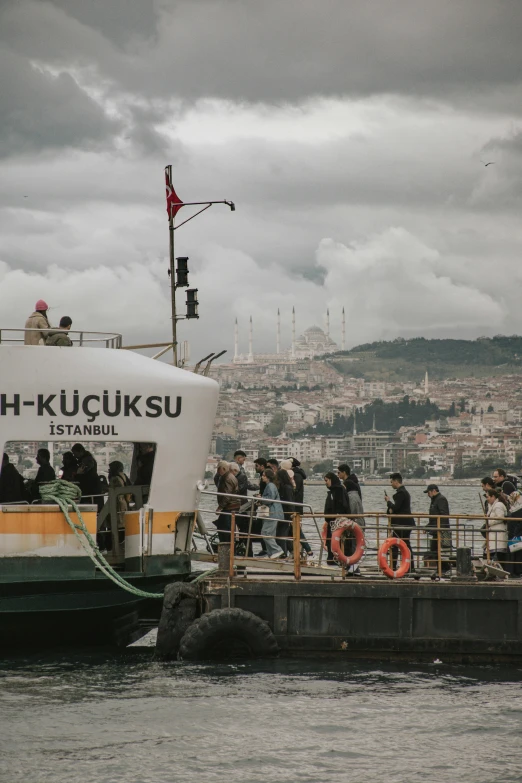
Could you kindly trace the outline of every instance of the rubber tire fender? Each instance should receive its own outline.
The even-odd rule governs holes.
[[[183,660],[203,660],[240,658],[266,658],[276,656],[280,651],[275,637],[268,624],[256,615],[248,611],[236,607],[232,608],[218,609],[204,614],[192,623],[181,640],[178,656]]]
[[[187,630],[197,617],[198,607],[198,587],[185,582],[174,582],[165,587],[162,611],[158,628],[155,657],[161,660],[177,659],[181,639]]]

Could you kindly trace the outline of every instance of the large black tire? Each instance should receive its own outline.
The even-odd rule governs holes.
[[[198,593],[197,586],[182,582],[176,582],[165,586],[164,599],[158,630],[156,645],[156,657],[162,660],[177,659],[180,642],[186,631],[197,617],[198,605],[197,597]]]
[[[241,658],[263,658],[276,656],[279,651],[276,639],[267,623],[252,613],[238,608],[228,608],[215,610],[205,614],[193,622],[184,635],[179,646],[179,658],[186,660],[201,660]]]

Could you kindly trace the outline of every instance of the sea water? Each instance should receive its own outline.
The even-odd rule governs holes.
[[[130,648],[124,651],[57,651],[0,660],[0,783],[197,783],[344,783],[349,780],[358,783],[402,783],[452,781],[460,783],[518,783],[522,778],[522,668],[514,666],[465,667],[447,664],[437,658],[430,664],[389,664],[313,659],[207,665],[156,662],[151,648]],[[480,504],[476,488],[456,487],[446,491],[453,513],[480,513]],[[364,487],[366,510],[384,510],[382,487]],[[412,488],[412,507],[419,513],[430,505],[420,486]],[[307,487],[306,499],[319,509],[326,493],[323,487]]]
[[[1,757],[0,780],[6,783],[215,783],[347,783],[400,783],[454,781],[461,783],[518,783],[522,777],[520,741],[522,734],[521,668],[449,666],[443,660],[424,665],[357,664],[345,661],[297,660],[223,665],[163,664],[153,660],[152,651],[131,649],[121,653],[68,653],[3,660],[0,664]]]

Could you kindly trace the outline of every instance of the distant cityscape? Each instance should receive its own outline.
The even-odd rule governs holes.
[[[326,321],[326,330],[314,325],[296,338],[293,314],[291,349],[284,352],[280,349],[279,312],[275,354],[254,354],[251,320],[249,323],[249,354],[241,355],[238,350],[238,328],[236,323],[234,359],[232,363],[213,366],[210,375],[220,383],[220,395],[207,471],[212,474],[218,459],[231,457],[236,447],[245,450],[251,465],[256,456],[297,457],[311,472],[334,468],[341,461],[348,461],[355,471],[365,476],[382,476],[391,471],[399,471],[414,477],[460,478],[469,475],[478,475],[490,465],[520,467],[522,452],[522,379],[520,375],[498,375],[498,369],[489,377],[430,380],[428,371],[421,373],[417,382],[377,381],[341,374],[326,355],[339,350],[329,335],[329,312]],[[417,407],[417,419],[425,408],[431,414],[419,423],[377,429],[374,416],[370,427],[364,414],[377,400],[383,402],[382,410],[399,403]],[[344,309],[342,339],[344,344]],[[433,409],[442,413],[434,416]]]

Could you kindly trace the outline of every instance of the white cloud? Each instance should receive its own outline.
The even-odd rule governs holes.
[[[456,336],[464,330],[476,334],[501,332],[506,319],[502,291],[497,291],[496,296],[480,291],[470,282],[464,284],[439,271],[439,253],[402,228],[392,228],[349,247],[329,239],[322,240],[317,251],[317,263],[327,271],[324,284],[293,277],[275,264],[261,267],[252,257],[235,249],[211,245],[205,246],[190,270],[190,285],[199,289],[200,321],[180,322],[178,339],[191,342],[193,358],[226,348],[231,358],[234,319],[238,317],[243,351],[247,350],[248,318],[253,315],[255,351],[274,351],[276,311],[279,307],[282,315],[283,345],[289,346],[291,309],[295,306],[299,332],[315,322],[322,326],[326,307],[330,308],[333,338],[340,342],[340,316],[342,306],[346,308],[348,345],[402,335],[426,333]],[[123,332],[126,343],[166,341],[170,338],[170,298],[165,261],[149,261],[125,266],[101,266],[75,270],[52,265],[45,273],[29,273],[0,264],[0,306],[4,326],[21,326],[37,298],[43,297],[51,304],[54,324],[64,314],[71,315],[76,329]],[[184,314],[184,289],[178,291],[178,314]]]

